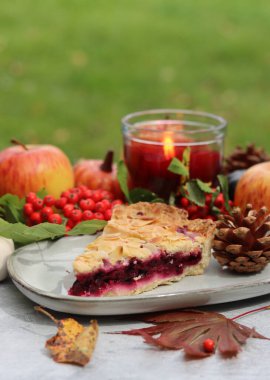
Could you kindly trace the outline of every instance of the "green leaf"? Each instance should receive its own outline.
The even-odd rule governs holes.
[[[4,220],[0,218],[0,236],[12,239],[15,244],[23,245],[47,239],[52,239],[63,236],[65,233],[65,226],[56,224],[46,223],[42,223],[33,227],[29,227],[21,223],[9,223]]]
[[[187,192],[188,190],[187,198],[192,202],[199,206],[204,206],[205,204],[205,194],[200,188],[198,185],[196,180],[191,180],[186,184]]]
[[[21,199],[17,196],[12,194],[7,193],[9,194],[6,194],[0,198],[0,202],[1,212],[4,217],[5,220],[11,223],[22,222],[23,222],[23,207],[25,202],[25,198]]]
[[[191,149],[192,148],[188,147],[184,149],[182,161],[184,165],[188,168],[190,163],[190,159]]]
[[[41,189],[36,193],[37,197],[42,198],[40,199],[44,199],[45,196],[49,194],[48,193],[46,189],[44,188]]]
[[[122,160],[118,162],[117,169],[117,176],[120,187],[126,198],[129,203],[130,203],[130,198],[128,186],[128,172],[125,164],[123,160]]]
[[[141,188],[135,188],[131,190],[129,194],[131,203],[136,203],[141,201],[144,202],[153,202],[151,203],[162,202],[163,204],[164,200],[162,198],[158,197],[158,195],[148,190]]]
[[[71,230],[67,233],[67,235],[74,236],[85,234],[94,234],[98,231],[102,230],[108,222],[101,220],[90,220],[88,221],[84,221],[78,224]]]
[[[67,234],[71,236],[75,236],[85,234],[94,234],[98,231],[103,229],[107,222],[100,220],[94,220],[82,222],[80,223],[70,231],[66,234],[65,226],[62,224],[42,223],[32,227],[29,227],[21,223],[10,223],[0,218],[0,236],[12,239],[16,245],[24,245],[48,239],[54,239],[62,237]]]
[[[223,194],[225,203],[225,207],[228,212],[230,212],[231,208],[229,204],[229,187],[228,180],[227,176],[222,175],[218,175],[217,177]]]
[[[196,179],[196,182],[199,188],[205,193],[212,193],[215,191],[207,184],[209,183],[206,183],[198,179]]]
[[[168,170],[172,172],[173,173],[183,176],[187,177],[189,174],[189,172],[188,167],[187,167],[178,159],[174,157],[171,162],[168,168]]]
[[[168,203],[170,204],[168,205],[175,205],[176,199],[176,194],[173,192],[171,192]]]

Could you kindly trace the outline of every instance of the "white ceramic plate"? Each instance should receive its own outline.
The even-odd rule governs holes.
[[[82,252],[87,244],[97,236],[84,236],[82,237],[66,237],[54,242],[46,241],[29,245],[18,249],[10,258],[8,262],[8,270],[13,282],[22,293],[36,303],[57,311],[85,315],[111,315],[132,314],[221,303],[249,298],[270,293],[270,266],[266,267],[261,273],[253,275],[238,275],[223,271],[213,258],[204,275],[186,277],[181,281],[171,285],[161,286],[151,291],[134,296],[116,297],[82,297],[70,296],[66,293],[75,280],[72,270],[72,260]]]

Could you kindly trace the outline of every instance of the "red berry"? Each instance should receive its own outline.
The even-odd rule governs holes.
[[[60,199],[56,200],[55,205],[55,207],[59,209],[63,209],[64,207],[67,203],[67,198],[65,197],[61,197]]]
[[[39,212],[33,212],[30,216],[30,220],[32,223],[33,224],[37,224],[41,223],[41,220],[42,222],[41,216]]]
[[[112,210],[109,209],[104,212],[104,216],[105,220],[110,220],[112,216]]]
[[[43,207],[40,212],[41,217],[43,221],[47,221],[49,216],[53,214],[53,210],[52,207],[50,207],[46,206],[48,207]]]
[[[36,209],[36,211],[41,209],[42,208],[44,203],[42,199],[38,198],[36,198],[33,202],[33,207],[35,211]]]
[[[24,208],[23,206],[24,213],[25,215],[30,216],[33,212],[34,211],[32,203],[25,203]]]
[[[73,222],[77,222],[81,221],[82,217],[82,211],[78,209],[75,209],[71,211],[70,218]]]
[[[113,194],[110,192],[106,190],[104,190],[101,192],[102,198],[102,199],[113,200],[114,198]]]
[[[93,219],[101,220],[105,220],[105,218],[103,214],[99,212],[95,212],[97,213],[94,213],[94,218]]]
[[[208,338],[209,339],[204,340],[203,345],[204,350],[208,353],[210,353],[214,352],[215,348],[215,343],[212,339]]]
[[[63,208],[63,212],[65,217],[69,218],[71,215],[71,213],[74,209],[74,205],[72,204],[66,204]]]
[[[55,199],[54,197],[50,195],[46,195],[43,200],[45,205],[51,207],[52,205],[53,207],[55,203]]]
[[[82,198],[85,199],[91,198],[92,197],[94,192],[92,190],[88,189],[86,189],[83,193],[83,194]]]
[[[84,210],[94,210],[95,206],[95,202],[91,199],[90,198],[88,199],[84,199],[80,200],[79,204],[81,209]]]
[[[207,219],[214,221],[217,219],[216,217],[212,215],[209,215],[204,218]]]
[[[37,196],[34,192],[30,192],[26,197],[26,203],[33,203],[34,200],[36,200]]]
[[[70,192],[71,191],[67,190],[61,193],[61,197],[63,197],[68,198],[68,197],[70,193]]]
[[[233,201],[231,200],[228,201],[230,207],[233,207],[234,205]]]
[[[50,223],[57,224],[61,224],[62,222],[62,218],[59,214],[55,213],[54,213],[50,215],[49,214],[48,221]]]
[[[205,199],[206,206],[207,204],[209,206],[211,203],[212,199],[212,195],[210,194],[206,194]]]
[[[110,209],[111,209],[111,202],[108,200],[106,199],[104,199],[100,202],[102,203],[105,210]]]
[[[98,190],[94,191],[94,192],[92,196],[92,199],[96,202],[98,202],[102,200],[102,191]]]
[[[119,200],[114,200],[111,204],[111,206],[112,208],[117,205],[122,205],[123,203],[123,201],[118,199]]]
[[[94,215],[92,211],[88,210],[84,210],[86,211],[83,211],[82,216],[82,220],[87,221],[85,220],[90,220],[94,219]]]
[[[180,201],[180,203],[183,208],[187,208],[188,207],[190,203],[188,199],[184,197],[182,197]]]
[[[83,195],[83,190],[78,187],[74,187],[76,188],[72,188],[70,191],[71,193],[76,194],[78,195],[78,199],[81,199]]]
[[[79,200],[79,195],[76,193],[70,192],[67,198],[68,202],[69,203],[76,204]]]
[[[75,223],[70,219],[69,219],[66,224],[66,226],[70,228],[71,230],[75,225]]]
[[[187,207],[187,210],[189,214],[189,216],[194,216],[194,213],[195,215],[198,211],[198,206],[196,205],[191,205]]]
[[[216,199],[215,198],[214,204],[216,207],[221,208],[224,204],[224,198],[222,193],[218,194],[218,195]]]
[[[95,205],[95,211],[98,212],[104,213],[108,208],[107,206],[103,204],[103,201],[99,201],[101,202],[97,202]],[[109,206],[110,208],[110,205]]]
[[[199,218],[205,218],[209,213],[209,206],[205,205],[205,206],[199,208],[198,215]]]

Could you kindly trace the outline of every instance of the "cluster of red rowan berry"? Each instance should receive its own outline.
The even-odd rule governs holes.
[[[205,206],[199,206],[189,201],[186,197],[182,197],[179,202],[179,206],[187,211],[190,219],[195,219],[199,218],[202,219],[206,219],[217,220],[219,214],[226,214],[229,212],[226,210],[224,197],[221,192],[212,203],[212,194],[205,194]],[[233,202],[229,200],[229,205],[233,207]]]
[[[63,192],[58,200],[51,195],[46,195],[42,200],[35,192],[30,192],[26,197],[26,202],[23,209],[26,223],[29,227],[43,222],[47,222],[57,224],[66,224],[66,230],[69,230],[82,221],[93,220],[111,220],[112,210],[115,205],[124,203],[119,199],[115,199],[112,193],[108,191],[100,189],[96,190],[91,190],[85,186],[82,185]]]

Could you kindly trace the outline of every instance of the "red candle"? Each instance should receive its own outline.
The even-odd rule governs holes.
[[[125,161],[130,174],[130,182],[131,188],[138,187],[145,188],[157,193],[160,197],[168,198],[171,192],[176,190],[180,182],[179,176],[167,170],[173,157],[175,157],[181,160],[185,147],[171,145],[171,149],[167,149],[169,145],[157,145],[149,143],[146,144],[130,140],[126,142],[124,149]],[[206,182],[213,182],[220,171],[220,155],[218,151],[212,150],[205,146],[191,147],[190,164],[190,178],[198,178]]]
[[[201,117],[201,113],[196,114],[191,111],[185,111],[181,112],[181,122],[178,118],[180,113],[174,113],[174,119],[167,119],[168,111],[163,120],[157,119],[153,121],[130,123],[130,119],[139,116],[152,116],[153,110],[131,115],[123,119],[124,129],[124,153],[125,161],[129,171],[131,188],[139,187],[151,190],[165,199],[169,197],[171,192],[175,192],[180,184],[180,180],[179,176],[168,171],[168,167],[174,157],[182,160],[183,153],[186,147],[190,146],[190,178],[198,178],[206,182],[210,182],[214,183],[217,175],[220,171],[221,167],[222,154],[224,131],[220,133],[217,126],[217,132],[212,125],[196,121],[189,121],[185,122],[183,113],[187,113]],[[222,128],[225,128],[226,122],[224,121]],[[211,114],[209,119],[213,119]]]

